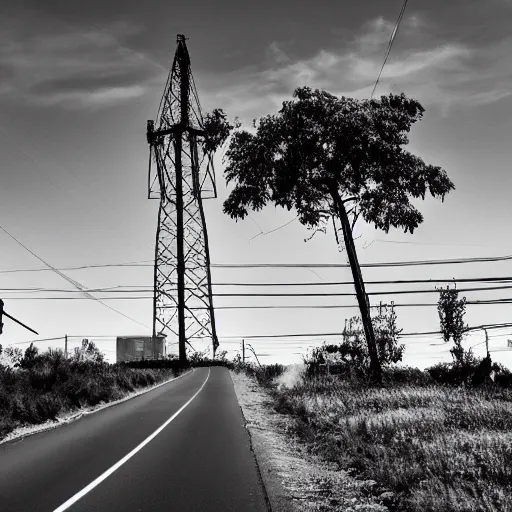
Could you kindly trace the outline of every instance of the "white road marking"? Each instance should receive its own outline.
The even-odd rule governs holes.
[[[97,478],[52,512],[61,512],[66,510],[79,500],[112,474],[137,453],[152,440],[176,418],[195,398],[201,391],[207,382],[210,375],[210,369],[209,367],[207,377],[197,392],[177,411],[163,424],[128,454],[107,470]]]

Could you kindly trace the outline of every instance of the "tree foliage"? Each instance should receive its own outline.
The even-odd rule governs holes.
[[[436,288],[439,292],[438,306],[437,307],[440,320],[440,326],[444,341],[447,342],[452,339],[455,345],[450,351],[455,361],[462,363],[464,359],[464,350],[462,346],[463,339],[468,330],[468,326],[464,324],[464,318],[466,306],[466,297],[458,299],[458,289],[447,286],[446,288]]]
[[[73,361],[82,362],[91,362],[104,363],[104,355],[95,344],[87,339],[83,339],[80,347],[75,347],[74,352],[72,358]]]
[[[216,151],[228,138],[233,129],[240,126],[239,122],[236,118],[234,126],[228,121],[227,116],[222,109],[214,109],[211,113],[207,113],[204,117],[203,122],[203,127],[207,135],[205,138],[205,148],[207,151],[212,153]]]
[[[10,347],[9,346],[0,351],[0,367],[15,368],[19,368],[23,357],[23,353],[22,349],[18,348]]]
[[[324,91],[302,87],[295,90],[292,101],[286,101],[277,115],[268,115],[260,119],[254,134],[241,129],[233,134],[226,156],[228,163],[225,170],[226,181],[234,183],[234,187],[224,205],[224,212],[236,219],[243,219],[248,213],[248,209],[260,210],[270,201],[289,210],[296,208],[301,223],[311,228],[316,228],[337,212],[332,200],[333,186],[344,202],[351,202],[353,216],[361,216],[365,221],[386,232],[392,227],[401,228],[412,233],[423,220],[423,215],[410,203],[411,198],[425,198],[427,191],[434,197],[442,199],[455,186],[440,167],[425,164],[423,160],[403,148],[409,141],[407,135],[412,125],[423,117],[424,108],[415,100],[402,95],[383,96],[379,99],[363,100],[335,96]]]

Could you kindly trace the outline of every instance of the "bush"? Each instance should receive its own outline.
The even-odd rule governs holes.
[[[397,384],[402,385],[406,385],[404,384],[421,387],[434,385],[435,381],[427,371],[423,371],[417,368],[411,367],[393,367],[384,369],[383,374],[383,383],[393,385]]]
[[[485,384],[491,384],[493,381],[495,385],[507,388],[512,387],[512,373],[502,365],[492,362],[490,358],[476,358],[469,352],[465,352],[462,362],[456,361],[449,363],[439,363],[427,369],[427,371],[436,382],[444,385],[457,386],[476,387]]]
[[[351,373],[353,368],[357,374],[368,375],[370,368],[370,356],[361,318],[356,316],[346,322],[343,334],[342,341],[338,344],[326,344],[313,350],[311,356],[305,358],[304,362],[307,366],[307,372],[310,377],[323,373],[322,365],[328,364],[333,366],[336,373]],[[396,321],[397,317],[392,303],[391,307],[386,305],[379,308],[379,314],[372,317],[372,321],[375,337],[378,359],[382,368],[388,367],[402,360],[405,345],[398,343],[398,337],[402,330],[397,328]]]
[[[37,357],[39,351],[37,347],[36,348],[32,342],[29,347],[25,351],[24,355],[20,361],[20,367],[24,369],[28,369],[32,367],[36,363]]]
[[[54,420],[58,414],[86,406],[94,406],[100,403],[119,399],[138,388],[153,385],[179,373],[175,363],[152,361],[154,368],[131,368],[127,364],[111,365],[93,357],[74,357],[68,361],[60,350],[53,350],[40,354],[31,346],[23,353],[13,353],[19,359],[16,367],[9,358],[9,366],[0,366],[0,439],[19,426],[26,424],[38,424],[48,420]]]
[[[274,383],[274,379],[282,375],[286,371],[286,366],[279,364],[275,364],[271,365],[255,366],[255,365],[248,366],[247,373],[252,376],[256,378],[256,379],[260,385],[268,386],[272,386]]]
[[[512,452],[510,446],[512,423],[512,391],[498,389],[492,386],[474,389],[457,388],[436,385],[428,372],[413,368],[390,368],[384,371],[384,387],[375,387],[368,383],[329,375],[306,379],[290,389],[278,386],[272,390],[275,411],[291,416],[291,432],[304,442],[309,451],[342,470],[349,471],[360,480],[374,483],[365,489],[394,512],[484,512],[512,510],[511,486],[512,472]],[[500,375],[509,376],[511,372],[496,365]],[[474,368],[480,367],[480,360]]]

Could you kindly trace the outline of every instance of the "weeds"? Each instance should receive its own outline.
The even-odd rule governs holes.
[[[434,512],[512,511],[512,390],[491,386],[473,388],[442,386],[436,383],[427,372],[412,370],[390,370],[385,371],[385,386],[380,388],[371,387],[362,379],[329,375],[310,377],[305,376],[291,388],[269,384],[274,400],[274,408],[279,412],[294,416],[294,433],[304,441],[312,452],[337,465],[341,469],[354,471],[362,479],[377,482],[368,492],[380,497],[391,511]]]

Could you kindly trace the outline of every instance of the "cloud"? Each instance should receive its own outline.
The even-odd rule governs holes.
[[[142,96],[146,91],[145,87],[138,85],[118,87],[110,87],[102,89],[96,89],[92,91],[82,90],[75,90],[58,92],[54,92],[50,95],[40,97],[39,104],[47,106],[66,105],[70,107],[80,108],[93,106],[98,107],[107,106]]]
[[[117,23],[106,27],[81,29],[76,27],[43,25],[36,34],[29,34],[18,22],[10,20],[0,39],[0,73],[3,79],[0,98],[15,99],[43,106],[59,106],[70,108],[104,107],[117,104],[143,95],[152,79],[166,71],[142,53],[127,47],[123,41],[138,32],[139,28],[133,24]]]
[[[454,108],[484,105],[501,100],[512,95],[512,38],[490,43],[477,47],[457,41],[443,40],[436,36],[436,28],[420,17],[414,15],[404,18],[390,56],[381,76],[376,95],[403,92],[418,99],[422,104],[435,107],[444,115]],[[394,23],[379,17],[364,24],[359,32],[346,47],[335,49],[320,49],[312,56],[302,59],[291,59],[276,41],[270,44],[267,55],[275,55],[274,62],[263,69],[248,68],[224,77],[224,84],[217,79],[210,81],[211,89],[219,91],[213,94],[213,101],[230,111],[237,112],[242,119],[257,117],[267,112],[276,111],[284,100],[291,99],[291,94],[296,87],[306,85],[325,89],[334,94],[362,98],[369,98],[381,67]]]

